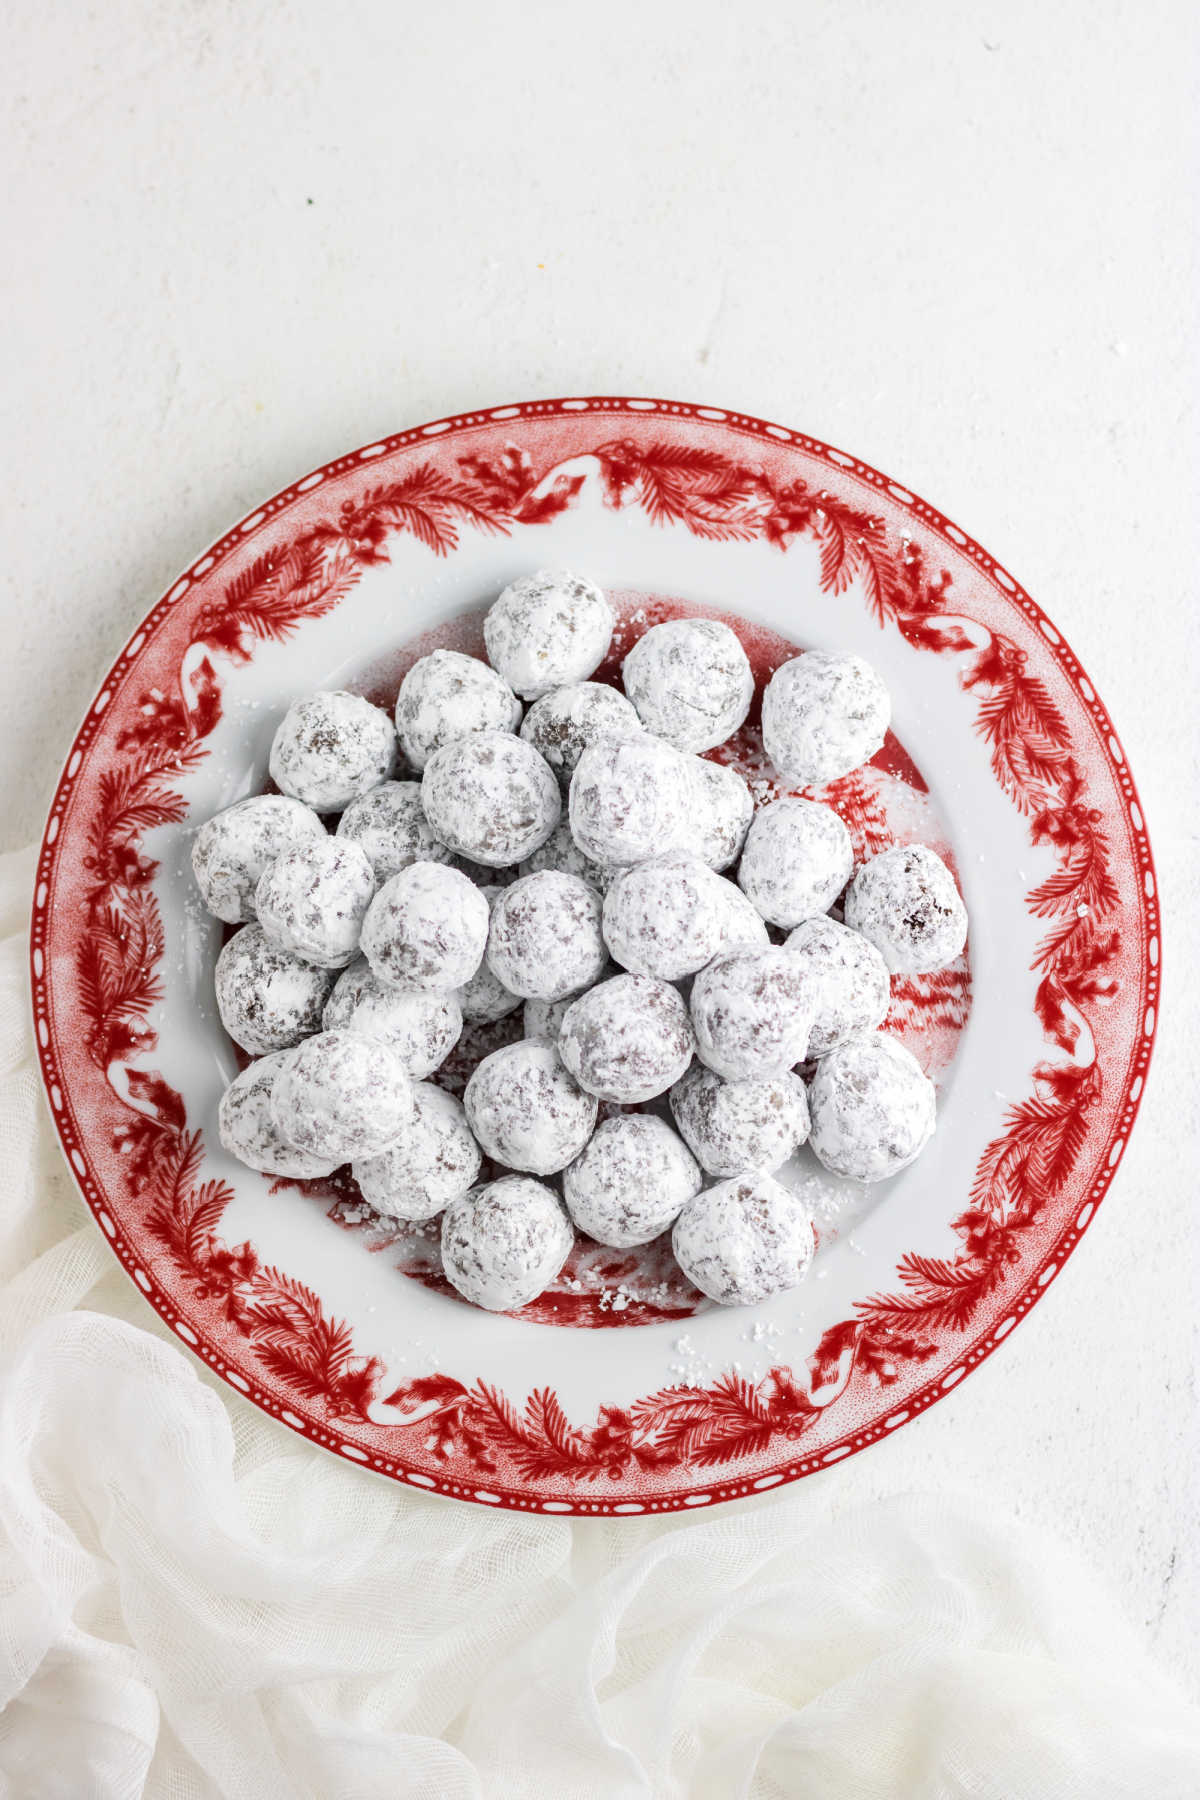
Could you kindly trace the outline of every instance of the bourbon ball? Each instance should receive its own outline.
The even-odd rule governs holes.
[[[905,974],[933,973],[946,967],[960,955],[966,942],[968,917],[954,878],[940,857],[925,845],[894,847],[870,859],[858,870],[847,893],[844,910],[845,923],[876,946],[891,972]]]
[[[798,1285],[807,1273],[816,1247],[811,1216],[798,1198],[766,1172],[749,1172],[707,1189],[686,1204],[675,1223],[672,1239],[676,1259],[688,1280],[720,1305],[753,1305]]]
[[[522,878],[499,895],[492,910],[486,957],[491,971],[514,995],[556,1001],[595,984],[608,959],[601,927],[601,897],[578,877],[548,870]]]
[[[470,1127],[486,1154],[507,1167],[538,1175],[555,1174],[577,1155],[589,1139],[597,1117],[597,1099],[583,1090],[564,1066],[554,1046],[540,1040],[522,1040],[496,1050],[478,1064],[465,1088],[464,1103]]]
[[[413,1088],[413,1119],[410,1129],[396,1146],[380,1155],[354,1160],[352,1173],[364,1200],[379,1213],[402,1220],[418,1222],[430,1219],[467,1192],[480,1174],[482,1154],[469,1128],[461,1102],[432,1083],[420,1081]]]
[[[670,1226],[684,1205],[702,1186],[701,1172],[694,1157],[674,1130],[661,1118],[644,1112],[612,1116],[599,1125],[587,1146],[564,1171],[563,1188],[566,1207],[576,1227],[600,1244],[618,1249],[647,1244]]]
[[[650,627],[626,654],[621,671],[625,690],[645,728],[683,752],[700,752],[723,744],[745,721],[754,693],[754,678],[744,649],[731,627],[717,620],[682,618]]]
[[[396,1144],[412,1126],[412,1084],[399,1057],[384,1043],[349,1031],[323,1031],[307,1039],[291,1053],[275,1079],[271,1099],[272,1122],[285,1142],[337,1166],[354,1159],[379,1154]]]
[[[222,947],[215,968],[215,991],[219,1015],[229,1037],[254,1056],[292,1047],[320,1027],[322,1010],[334,981],[334,971],[317,967],[269,942],[261,926],[245,925]]]
[[[674,987],[657,978],[624,973],[601,983],[575,1000],[562,1019],[557,1048],[564,1063],[584,1089],[603,1100],[628,1105],[640,1104],[668,1091],[688,1066],[696,1044],[686,1006]]]
[[[568,818],[564,814],[545,842],[519,864],[519,872],[523,876],[535,873],[543,869],[552,869],[577,876],[598,892],[605,892],[616,872],[614,867],[596,862],[584,854],[575,841]]]
[[[324,691],[294,701],[275,732],[269,759],[269,773],[281,791],[320,812],[339,812],[354,799],[393,775],[397,760],[397,739],[389,716],[361,696],[343,691]]]
[[[272,943],[319,967],[338,969],[348,966],[357,952],[364,918],[375,891],[375,877],[368,858],[356,843],[325,836],[298,844],[280,855],[261,877],[255,893],[255,908],[262,928]]]
[[[423,771],[432,753],[441,746],[482,731],[514,733],[521,720],[521,706],[511,688],[497,672],[480,659],[452,650],[438,649],[419,659],[402,679],[395,707],[395,726],[404,755],[415,770]]]
[[[456,997],[465,1022],[474,1025],[492,1024],[514,1012],[521,1004],[521,997],[511,991],[492,973],[485,953],[484,958],[473,976],[457,990]],[[477,889],[486,899],[490,913],[506,888],[497,884],[484,884]]]
[[[593,861],[609,865],[630,865],[666,849],[683,847],[688,833],[692,794],[690,773],[685,759],[668,745],[648,734],[638,738],[594,744],[583,752],[571,783],[569,805],[570,828],[580,850]]]
[[[780,775],[791,785],[808,788],[821,786],[862,766],[882,747],[890,723],[891,709],[889,693],[874,668],[859,656],[809,651],[787,662],[774,672],[763,693],[762,728],[764,750]]]
[[[218,1136],[225,1149],[247,1167],[266,1174],[294,1180],[316,1179],[331,1174],[337,1159],[318,1156],[289,1144],[280,1134],[271,1111],[271,1097],[277,1075],[295,1053],[291,1049],[266,1055],[246,1067],[225,1090],[218,1107]]]
[[[482,732],[443,746],[432,754],[424,771],[421,800],[434,834],[454,851],[490,868],[505,868],[529,856],[548,839],[561,815],[561,799],[557,779],[540,755],[521,738],[505,733]]]
[[[743,891],[730,879],[718,878],[723,917],[722,935],[718,953],[741,949],[767,948],[771,942],[765,921]]]
[[[297,800],[283,795],[259,795],[240,800],[208,820],[197,832],[192,849],[192,869],[207,910],[226,923],[242,923],[255,919],[254,892],[263,873],[285,850],[298,843],[326,836],[324,826],[314,811]]]
[[[643,728],[630,701],[616,689],[601,683],[587,681],[568,684],[543,695],[529,708],[519,733],[545,759],[564,788],[568,787],[582,752],[592,744],[640,735]]]
[[[688,762],[692,778],[693,801],[687,839],[691,851],[717,872],[730,868],[741,854],[754,811],[753,798],[745,781],[734,768],[697,755]]]
[[[601,590],[590,582],[565,571],[544,570],[516,580],[503,591],[485,617],[483,630],[488,659],[515,692],[528,702],[569,683],[583,681],[592,674],[607,654],[615,622],[611,607]]]
[[[339,976],[324,1008],[321,1024],[325,1030],[348,1030],[384,1042],[399,1058],[409,1076],[416,1082],[433,1073],[446,1060],[462,1033],[463,1017],[457,997],[453,993],[399,988],[381,981],[364,958],[359,958]]]
[[[854,867],[851,837],[841,817],[830,807],[797,797],[784,797],[759,810],[750,825],[738,872],[739,884],[767,922],[786,928],[826,913],[850,879]]]
[[[809,1039],[808,1058],[820,1058],[857,1032],[874,1030],[884,1022],[890,1005],[890,976],[882,955],[865,937],[828,917],[808,919],[789,934],[785,948],[800,959],[820,984],[820,999]]]
[[[370,861],[379,886],[404,868],[417,861],[450,863],[453,853],[436,838],[425,817],[421,799],[421,783],[412,781],[386,781],[354,801],[344,811],[337,827],[337,836],[358,843]]]
[[[782,1076],[805,1058],[812,1023],[819,1000],[819,990],[811,975],[781,947],[756,950],[736,950],[718,956],[697,975],[691,992],[691,1013],[698,1055],[706,1065],[728,1080],[751,1080]]]
[[[444,993],[460,987],[477,971],[486,946],[489,917],[487,900],[464,874],[441,863],[415,862],[384,883],[368,909],[362,928],[362,952],[380,981],[398,987],[416,988]]]
[[[608,889],[603,906],[603,933],[613,959],[627,971],[674,982],[698,971],[721,949],[729,918],[721,879],[704,863],[686,853],[666,852],[620,871]]]
[[[896,1040],[879,1032],[866,1032],[851,1038],[819,1060],[809,1092],[812,1125],[810,1145],[821,1163],[833,1173],[864,1183],[876,1182],[899,1172],[916,1158],[932,1136],[936,1125],[935,1088],[911,1054]]]
[[[806,1090],[802,1081],[792,1073],[766,1079],[728,1082],[706,1067],[694,1065],[671,1091],[670,1106],[678,1129],[702,1168],[710,1175],[727,1177],[750,1171],[772,1172],[786,1162],[808,1137],[810,1124]]]
[[[538,1297],[560,1272],[574,1243],[572,1227],[555,1193],[543,1183],[524,1175],[511,1175],[473,1189],[447,1206],[442,1221],[441,1246],[443,1269],[451,1285],[469,1302],[490,1311],[514,1311]]]

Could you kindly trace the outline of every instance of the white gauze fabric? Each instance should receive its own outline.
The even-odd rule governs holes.
[[[572,1521],[483,1512],[396,1489],[314,1451],[220,1388],[168,1337],[118,1269],[74,1192],[44,1117],[28,1032],[24,929],[32,856],[0,859],[0,1716],[0,1793],[15,1800],[547,1800],[909,1800],[1191,1800],[1200,1790],[1200,1725],[1071,1553],[953,1499],[911,1498],[835,1513],[837,1474],[781,1498],[688,1521]]]

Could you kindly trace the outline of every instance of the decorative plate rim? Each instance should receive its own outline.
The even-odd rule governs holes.
[[[30,939],[31,1004],[40,1073],[61,1148],[80,1193],[122,1266],[177,1337],[240,1394],[299,1434],[384,1477],[485,1505],[578,1516],[673,1511],[738,1498],[801,1478],[875,1442],[926,1410],[991,1353],[1046,1290],[1086,1230],[1111,1184],[1142,1101],[1156,1031],[1161,972],[1161,933],[1153,857],[1139,797],[1111,720],[1071,646],[1019,583],[977,543],[921,497],[859,459],[809,436],[747,414],[687,402],[624,396],[571,396],[474,410],[419,425],[322,463],[245,515],[185,568],[132,632],[102,679],[65,756],[39,851]],[[1091,715],[1143,876],[1136,903],[1145,934],[1137,967],[1140,1029],[1119,1096],[1108,1102],[1105,1139],[1096,1152],[1096,1172],[1071,1221],[1052,1239],[1020,1288],[1006,1294],[1005,1313],[931,1380],[905,1395],[900,1406],[848,1431],[814,1456],[798,1455],[788,1466],[761,1477],[700,1478],[685,1491],[647,1492],[636,1503],[621,1494],[608,1499],[575,1491],[536,1493],[499,1482],[472,1487],[470,1481],[438,1480],[405,1465],[400,1456],[372,1457],[330,1424],[282,1405],[237,1358],[202,1341],[104,1206],[104,1186],[93,1171],[82,1132],[76,1144],[62,1096],[67,1089],[49,1026],[46,898],[55,861],[58,827],[102,715],[164,616],[197,579],[215,570],[273,516],[359,466],[427,440],[431,445],[467,429],[555,417],[618,417],[624,415],[707,422],[805,454],[880,491],[993,581],[1036,629],[1078,699]]]

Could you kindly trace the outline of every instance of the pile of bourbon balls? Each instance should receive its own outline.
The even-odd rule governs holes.
[[[720,1305],[751,1305],[802,1281],[816,1246],[811,1214],[777,1174],[803,1142],[836,1175],[877,1183],[912,1163],[935,1130],[934,1087],[907,1049],[884,1032],[892,975],[936,972],[963,951],[968,919],[951,872],[929,847],[891,848],[855,869],[848,829],[832,807],[791,794],[758,809],[737,772],[705,757],[743,727],[755,687],[740,639],[720,620],[683,617],[647,628],[623,659],[623,690],[590,680],[609,652],[615,617],[601,589],[569,573],[540,572],[507,586],[483,622],[488,661],[438,648],[404,675],[393,716],[349,691],[298,698],[277,727],[268,765],[277,793],[243,799],[204,824],[194,840],[193,871],[209,911],[238,929],[216,961],[217,1007],[228,1035],[254,1058],[223,1094],[218,1129],[225,1148],[250,1168],[295,1181],[324,1177],[348,1163],[366,1204],[390,1219],[440,1222],[443,1272],[465,1300],[503,1312],[533,1301],[562,1271],[576,1233],[623,1250],[670,1232],[677,1264],[696,1287]],[[884,743],[891,703],[879,676],[862,658],[807,651],[775,670],[762,697],[763,748],[787,788],[816,789],[866,763]],[[523,1007],[524,1037],[478,1059],[459,1100],[433,1080],[468,1025],[500,1021]]]

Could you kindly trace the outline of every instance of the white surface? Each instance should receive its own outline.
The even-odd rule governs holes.
[[[81,7],[55,0],[12,17],[5,63],[4,235],[10,272],[0,304],[0,383],[10,474],[4,486],[0,764],[6,772],[3,843],[34,834],[76,719],[121,640],[188,558],[266,494],[336,451],[456,408],[573,391],[670,393],[776,417],[857,452],[927,496],[1003,558],[1066,632],[1111,708],[1142,790],[1166,900],[1166,1004],[1147,1100],[1117,1183],[1054,1293],[971,1381],[913,1426],[793,1495],[796,1516],[878,1494],[954,1486],[1068,1534],[1093,1556],[1165,1662],[1200,1687],[1193,1160],[1200,1124],[1189,1039],[1196,992],[1194,766],[1200,748],[1186,666],[1197,658],[1194,361],[1196,23],[1189,5],[767,5],[748,18],[727,5],[352,6],[335,17],[319,2]]]

